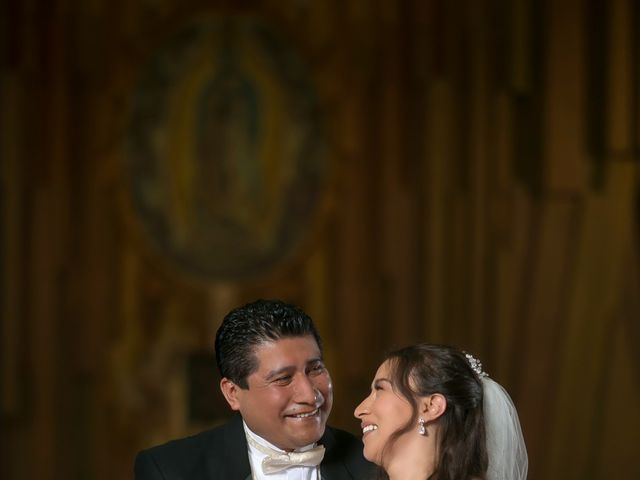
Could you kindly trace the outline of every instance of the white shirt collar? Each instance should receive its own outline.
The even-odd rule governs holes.
[[[256,480],[319,480],[319,469],[314,467],[299,466],[290,468],[281,472],[267,475],[263,474],[261,465],[263,460],[267,455],[252,446],[248,444],[248,449],[250,464],[253,476],[252,478]],[[243,419],[243,424],[245,435],[261,445],[279,452],[285,451],[275,446],[249,429]],[[309,450],[315,447],[317,443],[314,443],[295,450],[295,451],[302,452]]]

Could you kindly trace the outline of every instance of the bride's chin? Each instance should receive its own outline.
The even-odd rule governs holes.
[[[380,459],[376,457],[378,457],[377,452],[368,452],[366,448],[365,448],[363,452],[363,454],[364,458],[370,462],[380,465]]]

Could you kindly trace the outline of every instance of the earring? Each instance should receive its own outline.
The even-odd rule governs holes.
[[[418,431],[419,435],[425,436],[429,436],[428,435],[426,428],[426,421],[422,418],[421,417],[418,421],[419,427],[418,426]]]

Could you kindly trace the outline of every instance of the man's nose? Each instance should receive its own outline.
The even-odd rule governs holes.
[[[323,397],[321,393],[312,380],[308,376],[304,375],[297,380],[295,394],[295,401],[299,403],[304,403],[312,405],[316,405],[322,403]]]

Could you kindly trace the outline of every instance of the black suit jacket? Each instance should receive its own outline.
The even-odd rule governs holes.
[[[236,415],[229,422],[218,427],[184,439],[176,440],[142,451],[136,456],[135,469],[135,480],[244,480],[252,478],[246,440],[241,417]],[[371,477],[372,465],[362,457],[362,443],[352,435],[344,431],[327,427],[319,443],[325,446],[325,455],[321,465],[322,480],[365,480]]]

